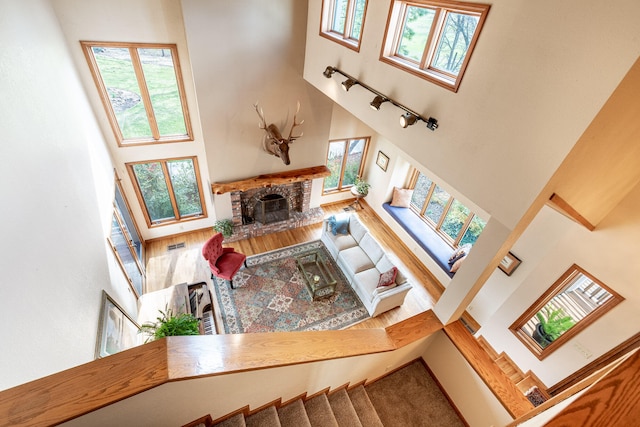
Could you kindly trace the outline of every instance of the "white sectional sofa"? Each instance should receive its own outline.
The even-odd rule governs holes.
[[[371,318],[403,304],[406,295],[412,287],[407,281],[406,277],[398,270],[394,284],[384,287],[378,287],[381,275],[394,267],[392,263],[379,244],[356,215],[345,214],[336,216],[338,222],[348,221],[348,228],[343,225],[342,229],[346,234],[339,233],[333,234],[329,219],[325,219],[322,231],[321,240],[332,256],[367,309]]]

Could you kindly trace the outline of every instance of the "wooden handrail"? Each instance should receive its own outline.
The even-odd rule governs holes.
[[[213,194],[222,194],[234,191],[245,191],[256,188],[270,187],[280,185],[320,178],[328,177],[331,173],[326,165],[312,167],[269,174],[265,174],[245,179],[223,183],[212,183],[211,187]]]
[[[523,416],[534,408],[532,404],[501,369],[491,360],[489,355],[481,346],[460,321],[456,321],[444,327],[445,332],[453,343],[488,387],[502,404],[512,417],[517,418]]]
[[[252,370],[392,351],[432,334],[443,327],[431,310],[385,329],[358,329],[335,331],[291,332],[179,337],[171,337],[140,346],[0,392],[0,420],[12,426],[38,426],[59,424],[168,382]]]

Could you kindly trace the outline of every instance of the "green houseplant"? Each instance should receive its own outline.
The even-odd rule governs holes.
[[[144,341],[147,342],[169,336],[199,335],[199,319],[194,316],[190,313],[181,313],[175,316],[171,309],[165,309],[165,311],[159,310],[161,316],[157,318],[157,322],[149,322],[142,324],[139,328],[139,332],[147,335],[149,337]]]
[[[233,221],[230,219],[225,219],[221,220],[216,220],[213,227],[215,231],[222,233],[225,238],[229,237],[233,234],[233,230],[234,226]]]
[[[371,188],[371,184],[361,179],[360,177],[356,177],[355,186],[357,192],[363,196],[367,195],[370,188]]]
[[[539,323],[537,324],[533,334],[534,340],[544,348],[556,339],[563,333],[575,325],[574,319],[567,315],[562,308],[554,309],[550,307],[546,307],[535,315]]]

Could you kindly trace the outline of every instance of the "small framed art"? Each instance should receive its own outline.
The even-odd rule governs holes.
[[[378,155],[377,157],[376,164],[384,171],[388,170],[387,169],[388,163],[390,158],[381,151],[378,151]]]
[[[514,272],[521,263],[521,260],[512,253],[508,251],[508,253],[503,259],[498,266],[503,272],[509,276]]]
[[[139,344],[138,325],[103,289],[101,311],[98,329],[96,348],[96,358],[101,358],[133,347]]]

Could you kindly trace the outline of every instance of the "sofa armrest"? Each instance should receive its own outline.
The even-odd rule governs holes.
[[[382,313],[402,305],[407,294],[412,289],[412,285],[408,283],[405,283],[383,292],[375,296],[372,300],[371,305],[375,308],[370,317],[374,317]]]

